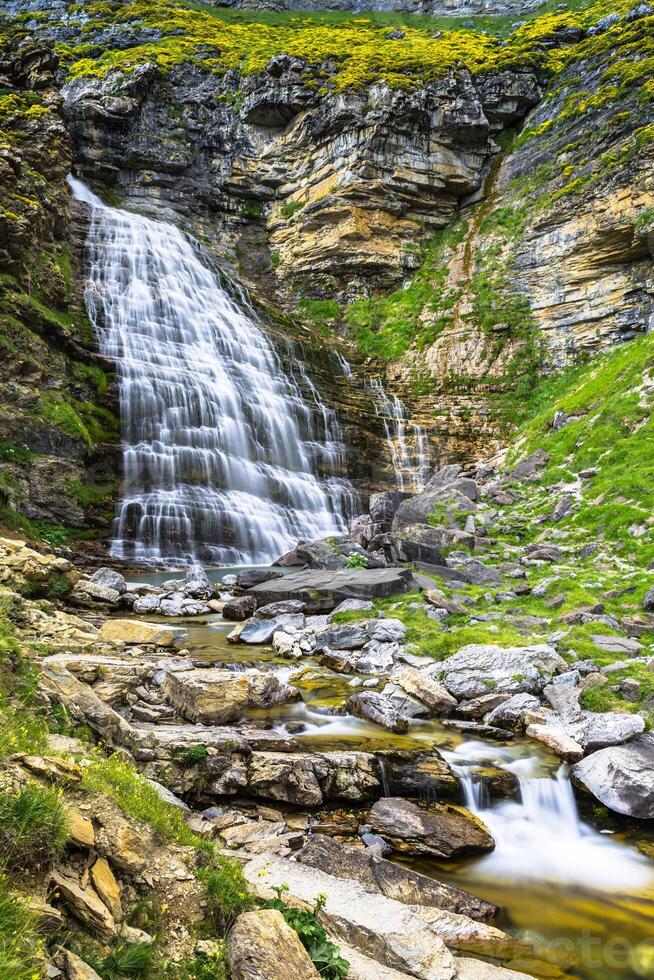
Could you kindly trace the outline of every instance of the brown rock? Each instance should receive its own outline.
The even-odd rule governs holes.
[[[67,980],[102,980],[99,976],[90,966],[74,953],[67,949],[60,947],[56,950],[54,957],[55,964],[62,970]]]
[[[269,909],[241,914],[229,934],[227,956],[232,980],[309,980],[320,977],[295,931],[288,926],[278,910]]]
[[[69,841],[74,845],[78,847],[89,848],[93,847],[95,843],[95,833],[92,821],[83,816],[77,810],[71,809],[68,812],[68,823]]]
[[[435,714],[448,714],[458,705],[455,698],[451,696],[444,686],[421,670],[409,667],[402,671],[394,680],[403,690],[417,698]]]
[[[91,868],[91,878],[96,891],[101,899],[109,909],[117,922],[122,918],[121,893],[117,881],[106,859],[100,857]]]
[[[377,801],[369,812],[368,823],[400,852],[426,855],[439,858],[452,858],[491,851],[496,844],[483,822],[463,807],[446,804],[436,804],[423,808],[401,798],[388,797]]]
[[[82,889],[77,882],[57,872],[52,872],[50,880],[50,892],[53,898],[60,900],[70,912],[84,924],[93,930],[104,940],[110,940],[115,934],[115,923],[112,914],[92,889]]]

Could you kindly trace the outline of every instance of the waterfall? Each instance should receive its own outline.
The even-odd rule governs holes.
[[[345,475],[345,455],[334,413],[325,406],[304,373],[301,386],[283,366],[252,311],[232,299],[193,243],[175,226],[104,205],[81,181],[68,178],[74,196],[91,206],[88,252],[87,310],[104,354],[115,360],[119,383],[123,446],[123,489],[115,520],[111,553],[115,558],[143,563],[178,564],[200,560],[216,564],[268,563],[303,538],[318,538],[345,531],[355,495]],[[311,404],[301,394],[308,387]]]
[[[424,487],[429,477],[430,459],[428,438],[423,427],[408,422],[408,410],[402,401],[395,395],[391,396],[387,393],[379,379],[375,379],[368,383],[374,397],[376,413],[382,420],[394,470],[397,489],[417,492]]]
[[[444,753],[460,780],[466,806],[484,821],[496,842],[496,850],[480,859],[479,871],[482,877],[497,881],[525,880],[563,882],[595,888],[636,888],[653,883],[652,868],[646,858],[581,821],[566,765],[561,765],[553,777],[539,775],[540,761],[537,757],[511,759],[511,749],[470,742],[451,752]],[[519,799],[492,802],[484,779],[474,770],[479,759],[492,759],[495,752],[494,763],[518,777]]]

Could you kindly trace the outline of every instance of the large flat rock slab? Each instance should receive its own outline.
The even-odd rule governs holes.
[[[383,568],[379,569],[325,570],[308,570],[295,573],[255,585],[247,594],[255,596],[258,607],[274,602],[296,599],[306,603],[308,613],[317,613],[330,611],[347,598],[365,599],[380,598],[409,591],[414,585],[411,571],[403,568]]]

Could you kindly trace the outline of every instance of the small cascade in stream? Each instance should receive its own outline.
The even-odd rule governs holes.
[[[553,778],[535,775],[539,760],[532,758],[495,760],[500,767],[515,774],[519,780],[520,799],[491,803],[484,780],[474,773],[476,743],[466,743],[457,750],[445,754],[461,781],[465,805],[485,822],[496,842],[495,850],[481,859],[478,869],[481,876],[490,880],[526,880],[563,882],[599,888],[638,888],[654,882],[651,866],[646,858],[584,823],[580,818],[566,766],[562,765]],[[479,757],[489,759],[489,746],[479,743]]]
[[[116,558],[146,563],[177,564],[198,560],[219,564],[268,563],[303,538],[318,538],[345,531],[357,498],[345,474],[345,453],[335,415],[324,404],[301,366],[286,372],[268,339],[245,304],[236,305],[191,241],[175,226],[104,205],[81,181],[69,178],[74,197],[92,206],[87,248],[89,269],[86,294],[89,317],[96,330],[103,353],[116,361],[119,382],[123,443],[124,487],[115,523],[111,553]]]
[[[382,420],[390,452],[398,490],[417,492],[424,487],[429,477],[430,463],[429,443],[424,427],[408,422],[408,411],[403,402],[395,395],[389,395],[378,378],[368,383],[373,394],[376,413]]]

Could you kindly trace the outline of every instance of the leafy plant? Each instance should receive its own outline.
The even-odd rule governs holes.
[[[338,980],[347,976],[349,971],[349,963],[341,956],[339,948],[329,939],[324,929],[318,922],[316,917],[327,903],[324,895],[317,896],[312,912],[301,910],[288,906],[283,900],[283,896],[288,890],[287,884],[272,888],[277,897],[266,902],[264,907],[280,910],[288,925],[296,931],[302,943],[319,973],[326,980]]]
[[[250,911],[254,906],[254,900],[247,890],[247,884],[243,876],[241,867],[234,862],[223,860],[210,862],[209,866],[199,871],[198,876],[205,886],[207,898],[207,911],[217,934],[224,937],[238,916],[243,912]]]
[[[368,563],[365,556],[356,552],[354,552],[348,555],[344,566],[349,569],[364,569],[368,568]]]

